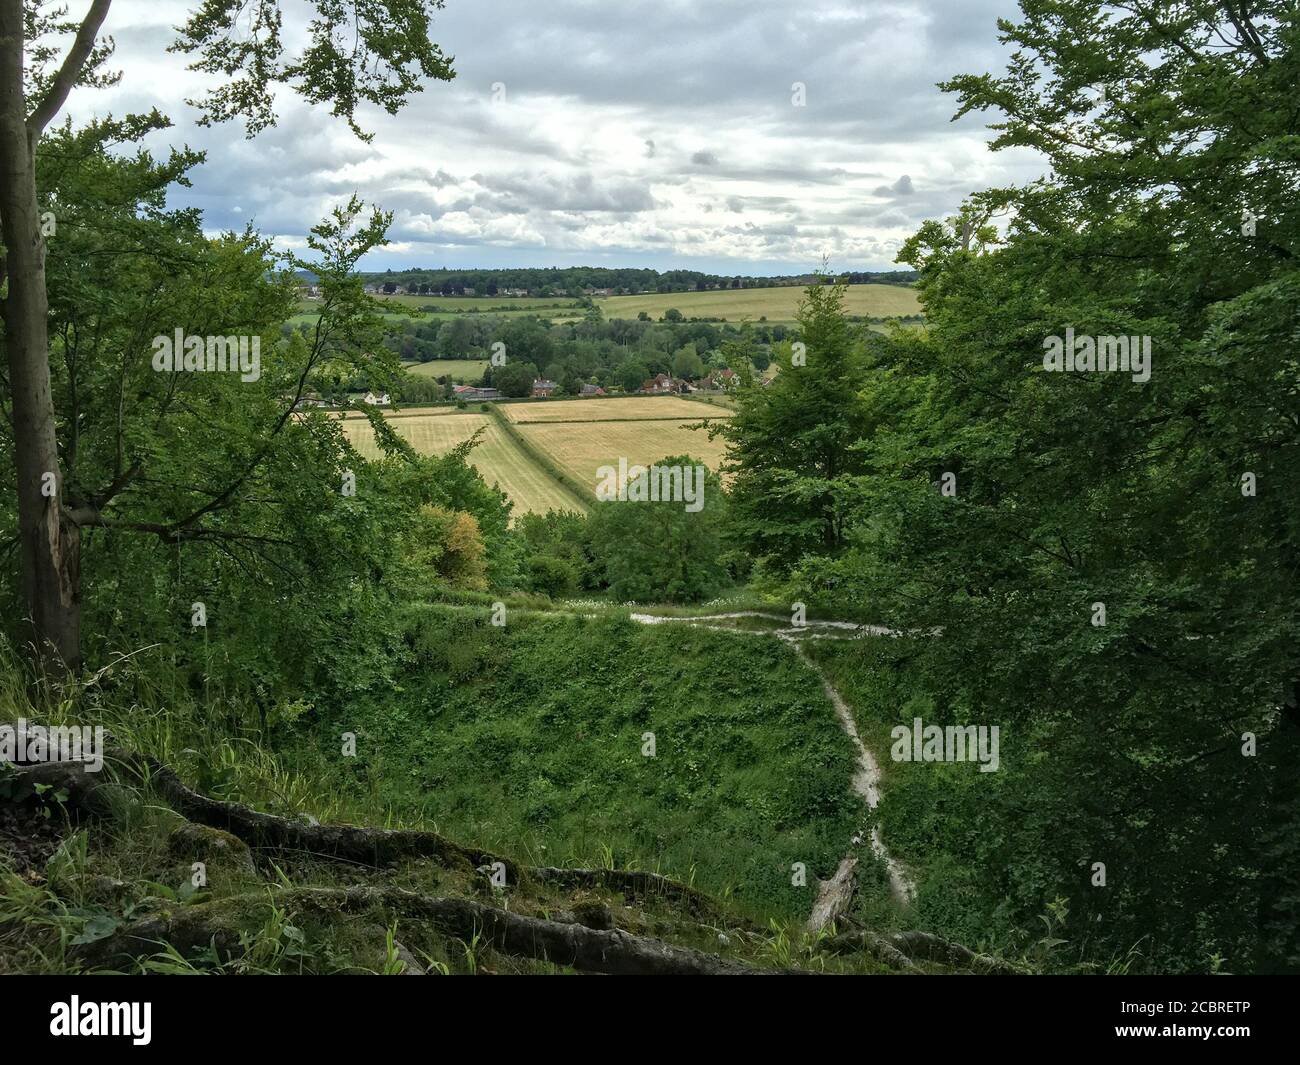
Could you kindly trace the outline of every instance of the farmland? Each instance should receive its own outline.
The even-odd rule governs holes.
[[[410,373],[418,376],[439,377],[449,374],[455,383],[473,383],[480,379],[488,363],[486,359],[438,359],[428,362],[403,363],[404,367]]]
[[[676,308],[686,317],[721,318],[730,321],[765,318],[770,322],[793,322],[804,289],[785,287],[687,292],[608,297],[597,301],[606,318],[635,318],[643,311],[655,319],[661,318],[667,309]],[[916,290],[905,286],[874,284],[849,285],[846,290],[845,312],[855,316],[890,317],[920,314],[921,310]]]
[[[639,419],[620,421],[599,421],[556,423],[525,423],[520,429],[528,440],[580,483],[595,488],[598,481],[596,470],[603,465],[617,466],[620,458],[626,458],[630,465],[647,465],[672,455],[687,454],[704,462],[710,469],[717,470],[723,457],[724,443],[720,439],[710,440],[704,430],[692,430],[686,427],[698,420],[668,421]]]
[[[676,396],[635,396],[615,398],[559,400],[542,403],[512,404],[503,405],[502,410],[512,422],[523,425],[553,422],[647,420],[696,418],[715,415],[702,405]]]
[[[407,410],[385,414],[397,432],[421,454],[442,454],[483,430],[482,438],[471,454],[471,462],[489,484],[495,484],[513,500],[516,514],[561,509],[586,509],[587,504],[545,468],[547,458],[577,483],[595,490],[597,468],[626,458],[629,464],[647,465],[670,455],[689,454],[717,471],[723,455],[723,441],[709,440],[705,431],[687,428],[698,421],[730,416],[726,410],[672,396],[503,403],[498,408],[527,442],[545,457],[540,460],[529,455],[490,415],[477,410],[462,411],[450,406]],[[369,459],[380,455],[365,417],[352,413],[343,418],[343,430],[357,451]]]
[[[440,454],[467,440],[480,428],[484,431],[479,443],[471,453],[470,460],[486,481],[499,487],[515,503],[515,514],[561,509],[581,510],[585,505],[529,457],[484,413],[455,412],[454,408],[437,408],[429,411],[406,413],[391,417],[393,428],[421,454]],[[369,425],[361,418],[344,419],[344,432],[357,451],[369,459],[380,455]]]

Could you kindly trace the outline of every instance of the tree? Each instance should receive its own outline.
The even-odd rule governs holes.
[[[617,500],[599,503],[591,513],[590,544],[595,564],[601,569],[612,596],[619,601],[654,602],[697,602],[715,595],[725,582],[727,573],[720,559],[727,504],[718,476],[706,471],[703,483],[703,507],[692,512],[682,500]],[[691,471],[704,465],[687,455],[663,458],[655,465]]]
[[[23,588],[38,653],[48,670],[77,669],[80,662],[79,522],[87,503],[100,512],[103,501],[70,498],[59,451],[56,415],[51,389],[45,239],[51,235],[42,205],[53,203],[50,188],[37,186],[41,140],[75,87],[104,85],[114,78],[103,69],[113,49],[97,40],[112,0],[94,0],[58,64],[57,40],[68,30],[59,11],[7,0],[0,5],[0,235],[4,245],[4,343],[8,368],[18,500],[17,533]],[[394,113],[425,77],[451,79],[452,68],[428,35],[430,16],[442,0],[391,0],[381,7],[346,9],[317,3],[317,16],[304,27],[308,44],[299,55],[285,55],[278,5],[267,0],[248,27],[242,7],[206,0],[179,32],[176,49],[195,58],[194,69],[219,76],[220,84],[198,103],[205,122],[243,117],[250,135],[274,123],[273,92],[280,85],[313,102],[325,102],[361,136],[354,117],[358,104],[369,101]],[[110,486],[112,498],[124,491],[137,475],[129,470]]]
[[[725,349],[728,361],[742,378],[736,415],[713,430],[728,442],[726,470],[735,472],[732,489],[734,533],[777,572],[785,572],[808,553],[831,554],[843,546],[847,513],[845,496],[863,465],[854,448],[868,432],[867,410],[860,393],[867,382],[862,340],[847,323],[843,309],[844,285],[809,285],[798,310],[802,350],[785,345],[778,355],[780,372],[771,386],[761,386],[746,364],[752,361],[737,348]],[[745,334],[743,348],[753,349],[752,334]]]
[[[682,379],[695,380],[704,375],[704,365],[693,344],[687,344],[674,353],[672,364],[673,375]]]
[[[505,396],[513,398],[522,398],[531,395],[533,383],[537,378],[537,369],[534,364],[509,361],[503,366],[494,369],[492,375],[493,385]]]
[[[1089,941],[1102,959],[1138,944],[1156,970],[1278,970],[1299,967],[1300,805],[1300,367],[1292,340],[1300,329],[1300,202],[1295,194],[1297,28],[1291,3],[1130,5],[1024,0],[1022,21],[1002,26],[1016,57],[1006,75],[955,78],[961,111],[999,110],[997,147],[1032,146],[1049,157],[1049,179],[976,195],[954,219],[927,221],[899,254],[918,270],[928,326],[873,346],[871,373],[841,556],[805,558],[790,594],[826,597],[907,635],[871,651],[891,705],[923,706],[936,723],[999,722],[1006,770],[970,788],[968,802],[946,791],[953,819],[911,837],[913,844],[952,833],[951,852],[970,862],[961,889],[1028,927],[1053,895],[1068,914],[1061,938]],[[1149,371],[1052,372],[1043,359],[1068,328],[1077,336],[1150,338]],[[1106,849],[1107,890],[1080,874],[1079,859]],[[884,828],[904,835],[928,804],[919,798]]]
[[[637,360],[628,360],[619,365],[617,372],[617,379],[625,392],[635,392],[649,378],[650,374],[645,364]]]

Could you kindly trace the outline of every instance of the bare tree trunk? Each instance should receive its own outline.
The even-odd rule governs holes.
[[[21,0],[0,0],[0,234],[3,238],[8,291],[4,301],[4,332],[12,400],[20,546],[23,585],[38,652],[47,671],[80,667],[80,611],[79,542],[76,527],[62,518],[62,473],[59,462],[49,368],[44,248],[34,171],[35,136],[29,134],[23,79],[24,30]]]

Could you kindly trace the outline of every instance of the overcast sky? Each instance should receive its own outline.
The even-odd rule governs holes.
[[[996,18],[1016,14],[1015,0],[450,0],[434,22],[434,38],[455,61],[456,80],[431,83],[394,118],[367,108],[361,122],[377,136],[365,145],[322,109],[283,96],[279,126],[247,141],[240,126],[199,129],[183,100],[204,84],[165,49],[190,5],[180,0],[117,0],[105,28],[115,37],[122,84],[106,91],[77,90],[69,108],[74,118],[158,107],[176,122],[162,141],[204,149],[208,158],[172,202],[200,207],[212,232],[252,223],[282,246],[295,246],[328,208],[353,192],[394,212],[391,245],[368,260],[366,267],[619,265],[761,274],[803,272],[829,257],[833,269],[890,269],[899,244],[926,218],[949,214],[971,190],[1036,177],[1044,165],[1025,151],[990,153],[984,116],[950,122],[956,103],[935,84],[956,73],[1002,71],[1006,56],[996,39]],[[805,106],[795,106],[792,85],[806,85]],[[304,5],[290,5],[288,21],[301,17]]]

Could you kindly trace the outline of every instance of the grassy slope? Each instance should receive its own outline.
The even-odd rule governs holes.
[[[804,665],[776,641],[673,627],[651,628],[615,618],[511,617],[505,629],[487,625],[487,614],[428,607],[418,621],[417,664],[399,704],[390,699],[348,719],[369,753],[364,778],[397,811],[435,823],[439,830],[549,864],[600,864],[607,861],[653,868],[734,900],[756,915],[807,916],[816,889],[813,875],[830,876],[862,814],[849,789],[852,754],[829,706]],[[806,862],[811,887],[791,887],[791,863]],[[642,735],[655,733],[657,756],[642,756]]]

